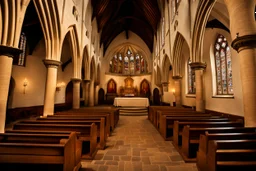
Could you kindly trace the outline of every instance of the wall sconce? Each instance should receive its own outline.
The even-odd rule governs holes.
[[[175,94],[175,89],[172,89],[172,92],[174,96]]]
[[[28,84],[28,82],[26,78],[25,77],[23,84],[24,89],[23,90],[23,94],[27,93],[26,92],[26,87]]]
[[[65,86],[65,83],[63,82],[59,83],[57,83],[56,87],[56,91],[58,92],[62,89],[60,88]]]

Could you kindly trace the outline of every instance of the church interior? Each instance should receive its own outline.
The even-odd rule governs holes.
[[[0,0],[0,7],[0,167],[7,171],[25,170],[80,171],[92,170],[127,171],[136,170],[155,171],[219,171],[230,169],[256,170],[256,50],[256,0],[77,0]]]

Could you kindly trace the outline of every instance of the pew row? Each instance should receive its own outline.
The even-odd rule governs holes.
[[[172,140],[173,133],[173,129],[174,121],[182,121],[180,122],[189,121],[197,121],[204,122],[209,121],[207,122],[216,121],[214,122],[228,121],[229,119],[230,118],[226,118],[217,116],[198,116],[197,114],[195,115],[181,115],[177,114],[179,115],[168,116],[170,115],[165,115],[161,117],[161,120],[159,126],[159,132],[165,140],[170,141],[168,140]]]
[[[105,118],[96,119],[80,120],[48,120],[47,118],[43,118],[39,120],[25,120],[17,122],[17,123],[32,124],[69,124],[76,125],[74,124],[83,125],[89,125],[93,123],[97,126],[97,136],[98,148],[100,149],[104,149],[106,144],[106,139],[105,122]]]
[[[208,145],[207,164],[207,169],[208,171],[241,170],[256,170],[256,160],[255,162],[256,154],[256,140],[211,140]]]
[[[80,143],[82,147],[82,153],[81,158],[84,159],[93,159],[97,152],[97,126],[93,123],[90,125],[67,124],[31,124],[21,123],[17,123],[13,125],[12,130],[32,130],[37,132],[42,131],[71,131],[78,132],[78,143]]]
[[[192,128],[197,128],[214,127],[243,127],[244,125],[243,120],[237,119],[239,120],[234,121],[216,122],[210,122],[186,121],[187,122],[174,121],[173,132],[173,145],[178,149],[181,147],[182,143],[182,135],[183,127],[187,125],[188,125]]]
[[[208,149],[208,144],[210,140],[233,140],[252,139],[256,139],[256,128],[245,128],[241,129],[235,128],[231,130],[235,133],[214,133],[207,131],[203,134],[200,135],[199,144],[199,146],[197,152],[197,157],[196,155],[197,161],[197,166],[199,169],[200,170],[206,170],[207,167],[206,164]]]
[[[78,171],[81,166],[80,160],[81,154],[81,146],[80,148],[76,146],[77,140],[77,136],[75,132],[71,132],[70,134],[32,134],[10,133],[0,133],[0,164],[1,170],[23,170],[21,169],[30,170],[34,170],[67,171]]]

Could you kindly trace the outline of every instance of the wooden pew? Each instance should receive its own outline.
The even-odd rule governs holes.
[[[165,112],[170,111],[168,112],[175,111],[173,112],[178,111],[182,111],[187,112],[194,111],[190,108],[177,107],[167,106],[149,106],[149,109],[148,118],[153,124],[155,127],[157,124],[157,112],[160,111],[167,111]]]
[[[67,111],[63,112],[58,112],[53,115],[46,115],[49,116],[55,116],[60,115],[65,116],[63,115],[68,116],[66,115],[73,116],[92,116],[97,117],[95,116],[106,117],[106,123],[107,121],[110,125],[110,130],[113,131],[115,126],[114,125],[114,121],[112,120],[113,118],[111,117],[109,112],[93,112],[93,111],[91,112],[87,111],[89,112],[74,111],[76,112],[70,111]]]
[[[165,115],[161,117],[161,121],[158,129],[160,133],[166,141],[167,140],[172,140],[173,133],[173,129],[174,121],[182,121],[180,122],[189,121],[199,121],[204,122],[208,121],[209,122],[213,121],[218,122],[225,121],[229,121],[229,118],[220,117],[212,116],[200,116],[200,117],[196,115],[189,116],[187,115],[175,116],[171,116]]]
[[[105,123],[105,119],[103,118],[98,119],[82,120],[73,120],[75,121],[67,120],[47,120],[47,118],[43,118],[43,120],[25,120],[17,122],[17,123],[34,124],[69,124],[76,125],[74,124],[83,125],[89,125],[93,123],[97,126],[98,148],[100,149],[104,149],[106,144],[106,138]]]
[[[199,146],[196,157],[197,159],[197,167],[201,170],[205,170],[206,168],[206,164],[208,149],[208,144],[210,140],[233,140],[252,139],[256,139],[256,128],[248,128],[240,129],[236,128],[231,130],[236,133],[210,133],[207,131],[203,134],[200,135]]]
[[[110,124],[111,130],[115,130],[114,129],[116,126],[118,122],[119,118],[119,110],[118,108],[108,107],[84,107],[84,108],[68,110],[69,111],[59,112],[54,114],[65,113],[76,113],[83,114],[81,113],[87,114],[91,114],[89,115],[95,114],[93,115],[100,113],[105,113],[109,114],[110,120]]]
[[[110,121],[109,114],[98,114],[97,116],[95,115],[91,115],[75,114],[69,114],[63,115],[65,114],[61,115],[59,114],[57,115],[53,115],[41,116],[38,118],[36,119],[40,120],[44,118],[55,120],[55,119],[72,120],[76,121],[77,120],[83,120],[98,119],[103,118],[105,119],[105,123],[106,127],[107,136],[110,136],[111,132],[110,131]]]
[[[207,159],[207,170],[211,171],[242,170],[256,170],[256,160],[255,162],[256,154],[256,140],[211,140],[210,142],[209,140]]]
[[[177,116],[186,115],[190,116],[191,115],[200,117],[205,116],[212,116],[211,114],[198,112],[194,111],[157,111],[156,114],[156,121],[155,119],[156,124],[155,126],[158,130],[161,120],[162,116]]]
[[[41,170],[45,169],[50,170],[75,171],[79,170],[81,166],[80,160],[81,152],[81,148],[77,150],[76,145],[77,137],[75,132],[68,134],[32,134],[10,133],[0,133],[0,164],[1,170],[23,170],[21,169],[30,170]]]
[[[84,159],[93,159],[95,155],[97,152],[97,127],[93,122],[91,125],[65,124],[29,124],[21,123],[17,123],[13,125],[12,129],[15,130],[28,130],[51,131],[74,131],[79,133],[78,136],[78,143],[81,143],[82,145],[82,154],[81,158]]]
[[[243,127],[244,125],[243,121],[241,120],[232,121],[222,122],[199,122],[195,121],[195,122],[191,120],[192,121],[182,122],[178,121],[174,121],[173,132],[173,144],[178,150],[182,144],[182,135],[183,127],[187,125],[190,125],[191,129],[193,127],[199,128],[204,127]]]

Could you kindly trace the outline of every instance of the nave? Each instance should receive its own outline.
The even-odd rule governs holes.
[[[106,145],[107,147],[103,150],[98,150],[94,160],[84,160],[81,162],[82,166],[81,171],[93,170],[98,171],[117,171],[115,170],[122,171],[141,171],[139,170],[148,171],[197,171],[196,163],[185,163],[180,155],[174,147],[171,141],[165,141],[148,119],[147,116],[120,116],[117,126],[112,133],[111,137],[108,137]]]

